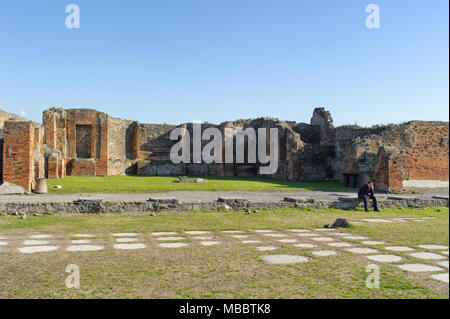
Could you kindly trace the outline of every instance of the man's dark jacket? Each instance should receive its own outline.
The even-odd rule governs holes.
[[[374,191],[373,190],[368,184],[365,184],[361,186],[358,192],[358,197],[369,196],[369,197],[374,195]]]

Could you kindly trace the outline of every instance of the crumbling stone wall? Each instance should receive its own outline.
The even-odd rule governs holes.
[[[314,108],[313,115],[310,122],[312,126],[316,128],[316,135],[318,135],[319,143],[327,145],[333,144],[335,141],[335,132],[332,118],[330,113],[323,108]]]
[[[111,117],[108,117],[108,127],[109,125],[108,136],[109,159],[120,159],[124,160],[131,157],[131,150],[129,126],[134,122]]]
[[[135,133],[132,127],[135,122],[111,117],[109,115],[108,120],[108,175],[123,175],[135,164],[133,152],[136,148],[135,143]]]
[[[170,141],[170,131],[175,127],[169,126],[141,125],[141,143],[142,141],[141,153],[142,163],[138,163],[138,175],[176,175],[185,174],[199,176],[236,176],[247,177],[258,176],[261,163],[250,163],[247,158],[248,150],[247,137],[244,138],[244,163],[237,163],[236,158],[236,138],[233,136],[233,159],[234,163],[225,163],[225,144],[226,142],[225,129],[230,128],[246,130],[248,128],[254,128],[256,133],[259,128],[278,128],[279,147],[278,154],[279,161],[278,170],[272,177],[279,178],[283,178],[296,179],[299,172],[299,166],[297,165],[298,155],[303,144],[299,134],[291,128],[297,124],[294,122],[285,122],[274,119],[262,118],[249,120],[241,120],[230,122],[225,122],[218,125],[207,123],[201,126],[201,135],[207,129],[211,127],[217,128],[222,133],[222,163],[202,164],[194,163],[192,151],[190,163],[186,164],[174,164],[170,162],[170,150],[172,146],[176,141]],[[190,136],[190,149],[193,150],[194,141],[193,127],[192,123],[186,123],[179,126],[185,128]],[[202,140],[202,148],[210,141]],[[269,148],[269,136],[266,136],[266,144]]]
[[[43,112],[43,124],[45,131],[44,138],[44,142],[50,150],[49,156],[53,156],[57,154],[61,158],[47,158],[47,166],[51,168],[52,173],[46,175],[50,178],[57,178],[64,175],[68,170],[68,175],[75,174],[83,176],[90,174],[94,171],[96,175],[108,175],[108,115],[91,109],[74,109],[66,110],[59,108],[52,108]],[[80,165],[76,162],[74,166],[73,161],[79,158],[83,158],[88,159],[93,158],[95,162],[95,170],[92,169],[91,165]],[[86,168],[86,172],[79,171]],[[56,174],[53,172],[61,172]]]
[[[448,180],[449,168],[449,163],[448,159],[449,153],[449,128],[448,123],[424,122],[413,122],[409,125],[415,134],[415,142],[413,147],[406,152],[405,159],[409,164],[407,173],[407,177],[412,180],[431,179],[439,180],[443,181]]]
[[[370,129],[355,127],[342,127],[336,129],[336,156],[333,160],[334,169],[337,176],[341,178],[346,173],[355,173],[360,175],[360,184],[370,179],[375,179],[377,188],[381,190],[398,190],[403,188],[404,181],[409,179],[420,180],[433,180],[448,181],[449,168],[448,163],[449,156],[448,145],[448,122],[427,122],[415,121],[397,125],[391,125],[376,127]]]
[[[170,132],[177,126],[173,125],[163,124],[139,124],[140,138],[140,144],[139,146],[140,150],[143,154],[143,158],[162,160],[170,160],[170,149],[174,142],[170,141]]]
[[[222,134],[222,163],[194,163],[191,151],[191,163],[174,164],[170,160],[170,151],[176,141],[170,141],[170,132],[177,126],[165,124],[145,124],[134,121],[118,119],[92,109],[70,109],[52,108],[43,112],[43,125],[19,120],[5,122],[4,139],[0,138],[3,151],[3,178],[15,181],[29,191],[35,179],[44,176],[48,178],[61,178],[67,175],[87,176],[132,174],[149,175],[239,176],[244,177],[258,176],[261,163],[250,163],[247,158],[248,144],[244,144],[244,163],[236,163],[236,137],[233,137],[233,163],[225,163],[225,128],[254,128],[256,133],[259,128],[278,128],[278,170],[270,177],[282,179],[307,181],[328,180],[345,181],[347,175],[357,179],[355,184],[361,184],[370,179],[376,179],[376,187],[380,190],[395,190],[403,188],[407,181],[448,181],[449,134],[448,122],[411,122],[398,125],[379,126],[368,128],[353,126],[334,127],[330,113],[323,108],[315,108],[310,124],[267,118],[230,121],[219,124],[202,123],[202,132],[209,127],[217,127]],[[191,137],[190,146],[193,150],[193,123],[180,124]],[[14,157],[5,157],[12,146],[16,147]],[[15,178],[11,172],[12,168],[20,170]],[[202,141],[202,147],[210,141]],[[266,146],[270,145],[267,135]]]

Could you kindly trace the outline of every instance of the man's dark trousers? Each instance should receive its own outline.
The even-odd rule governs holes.
[[[372,199],[373,200],[374,210],[378,210],[378,206],[376,197],[374,196],[376,195],[361,195],[360,194],[359,199],[362,199],[364,201],[364,205],[365,211],[368,211],[368,199]]]

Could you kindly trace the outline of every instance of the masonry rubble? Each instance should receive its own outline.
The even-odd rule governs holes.
[[[184,123],[177,126],[165,124],[148,124],[115,118],[93,109],[73,109],[51,108],[43,112],[42,124],[31,122],[0,110],[0,145],[2,149],[0,162],[1,182],[8,182],[22,187],[26,193],[34,189],[38,178],[58,179],[67,176],[99,176],[120,175],[163,176],[228,176],[247,177],[258,176],[262,163],[249,163],[247,156],[248,148],[246,144],[244,163],[192,163],[173,164],[170,159],[170,149],[177,141],[170,140],[170,132],[177,127],[185,128],[192,138],[193,123]],[[345,186],[356,187],[370,179],[374,179],[376,188],[381,191],[401,190],[406,187],[448,187],[449,173],[449,122],[437,122],[413,121],[397,125],[389,125],[366,128],[355,126],[334,127],[331,114],[323,108],[315,108],[309,124],[268,118],[240,120],[218,124],[202,123],[202,131],[210,127],[216,127],[223,133],[226,128],[278,128],[278,170],[268,177],[297,181],[313,181],[334,180],[342,182]],[[224,147],[226,137],[222,134]],[[202,141],[203,146],[210,141]],[[267,133],[266,142],[269,146]]]
[[[14,215],[21,211],[21,214],[58,213],[107,213],[130,212],[169,211],[190,211],[194,210],[211,211],[215,210],[226,211],[252,211],[257,212],[262,209],[290,208],[307,209],[324,209],[328,208],[343,209],[354,209],[362,206],[362,203],[356,197],[351,200],[342,200],[342,198],[335,198],[327,200],[317,199],[302,200],[302,198],[295,198],[287,197],[282,200],[274,200],[266,201],[250,200],[243,198],[227,198],[221,197],[216,200],[200,201],[187,201],[174,198],[170,199],[158,199],[150,198],[147,200],[106,200],[100,197],[83,197],[72,201],[47,201],[43,200],[36,202],[4,202],[0,203],[0,215]],[[412,208],[435,207],[449,207],[449,199],[422,198],[406,197],[400,200],[390,199],[379,199],[379,208]]]

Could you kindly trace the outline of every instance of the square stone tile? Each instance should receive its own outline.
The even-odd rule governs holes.
[[[398,265],[398,267],[404,270],[412,272],[430,272],[441,271],[444,269],[439,267],[423,264],[418,264],[414,263],[412,264],[408,264]]]
[[[439,260],[447,258],[443,256],[435,253],[423,252],[416,252],[418,253],[413,253],[409,254],[410,256],[421,259],[428,260]]]
[[[266,262],[268,264],[283,264],[302,263],[307,262],[309,259],[307,257],[295,255],[287,255],[278,254],[274,255],[264,255],[259,257]]]

